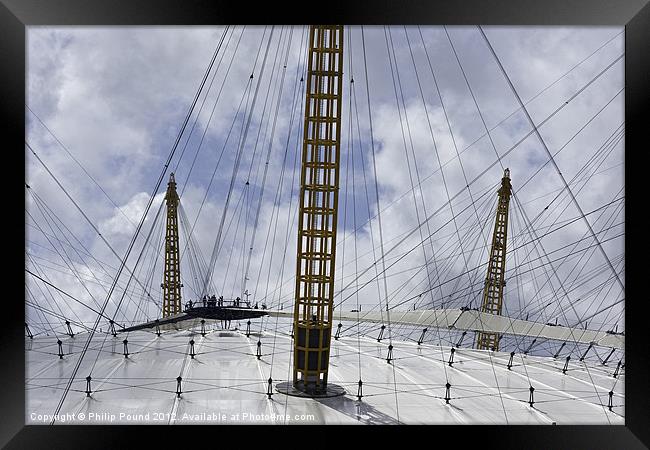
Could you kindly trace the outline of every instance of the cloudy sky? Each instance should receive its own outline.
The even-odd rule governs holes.
[[[496,192],[505,167],[510,169],[514,194],[510,207],[505,305],[508,316],[571,324],[587,319],[592,329],[623,328],[624,284],[624,32],[616,27],[483,27],[485,34],[544,141],[540,142],[478,27],[363,27],[345,28],[336,304],[343,310],[386,308],[413,308],[479,306],[496,206]],[[126,265],[135,273],[123,272],[106,310],[121,323],[151,319],[160,315],[163,227],[158,213],[170,171],[175,172],[184,212],[180,245],[185,248],[190,227],[195,244],[182,257],[183,299],[195,298],[202,287],[196,257],[210,261],[220,229],[221,237],[211,284],[217,294],[231,299],[248,289],[252,300],[290,308],[295,271],[296,207],[302,128],[307,27],[29,27],[27,38],[27,140],[38,158],[27,148],[26,268],[97,311],[104,302],[137,225],[144,212],[216,48],[216,59]],[[60,326],[63,316],[78,323],[94,321],[96,313],[33,276],[26,275],[27,317],[38,331]]]

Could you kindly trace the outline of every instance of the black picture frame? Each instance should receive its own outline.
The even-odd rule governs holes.
[[[370,437],[386,439],[385,433],[399,433],[405,445],[519,448],[624,449],[646,448],[650,445],[648,337],[639,336],[647,329],[646,298],[641,292],[644,249],[640,244],[646,240],[640,231],[646,208],[643,157],[650,145],[643,135],[649,123],[647,111],[650,107],[650,7],[647,0],[476,0],[454,1],[329,0],[321,5],[304,2],[282,6],[274,2],[215,1],[191,0],[0,0],[0,107],[4,140],[2,183],[6,211],[3,215],[3,256],[2,285],[13,289],[3,289],[0,349],[3,416],[0,420],[0,444],[9,448],[132,448],[135,435],[146,445],[159,447],[169,443],[168,436],[183,436],[186,444],[195,447],[225,445],[224,435],[236,436],[239,445],[251,445],[253,437],[293,448],[308,434],[314,435],[308,442],[329,441],[330,446],[349,445],[348,437],[341,437],[340,431],[350,431],[349,427],[333,426],[330,432],[311,426],[291,427],[291,434],[278,427],[260,427],[259,433],[240,428],[237,433],[231,434],[232,427],[195,427],[166,430],[150,426],[107,426],[75,425],[56,427],[25,425],[24,310],[19,280],[26,275],[18,262],[24,254],[18,234],[24,231],[19,209],[24,210],[25,194],[20,165],[25,165],[24,141],[25,119],[25,27],[32,25],[216,25],[230,23],[264,24],[271,23],[293,24],[316,23],[374,24],[591,25],[617,25],[626,27],[625,91],[626,137],[625,166],[626,196],[626,261],[626,287],[632,294],[626,304],[626,341],[625,426],[512,426],[373,427],[354,428],[354,441]]]

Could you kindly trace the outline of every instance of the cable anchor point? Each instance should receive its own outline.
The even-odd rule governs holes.
[[[270,377],[268,380],[268,384],[267,393],[268,399],[271,399],[273,392],[272,382],[273,382],[272,378]]]
[[[567,372],[570,359],[570,355],[569,354],[566,358],[564,368],[562,369],[562,373],[565,374]]]
[[[177,380],[177,387],[176,392],[177,398],[180,398],[182,393],[182,377],[180,376],[178,376],[176,380]]]
[[[467,333],[467,331],[463,331],[460,338],[456,344],[455,348],[459,348],[462,343],[462,342],[464,338]]]
[[[337,340],[339,339],[342,326],[342,325],[340,322],[337,326],[337,330],[335,336],[334,335],[335,340]]]
[[[417,344],[419,347],[422,343],[424,339],[424,337],[427,331],[427,328],[424,328],[418,340]]]
[[[608,396],[609,394],[608,407],[609,411],[612,411],[613,407],[613,397],[614,393],[613,391],[609,391]]]
[[[86,377],[87,386],[86,384],[86,390],[85,392],[87,397],[90,397],[91,392],[92,394],[91,385],[91,377],[90,375]]]
[[[67,327],[67,333],[72,339],[74,336],[74,334],[71,328],[70,322],[67,320],[66,319],[65,323]]]
[[[380,329],[380,333],[377,339],[377,342],[381,342],[381,341],[383,338],[384,331],[386,327],[384,326],[386,325],[382,325]]]

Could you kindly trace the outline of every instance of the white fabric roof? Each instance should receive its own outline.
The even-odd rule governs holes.
[[[287,332],[262,331],[247,337],[243,331],[221,331],[210,323],[211,330],[203,337],[196,330],[166,331],[159,337],[151,331],[135,331],[128,335],[129,358],[123,357],[123,333],[116,337],[99,335],[94,338],[74,381],[56,423],[194,423],[306,423],[310,424],[367,423],[451,424],[470,423],[509,424],[624,424],[624,370],[614,379],[615,361],[606,366],[592,362],[571,360],[568,373],[562,374],[565,360],[516,354],[511,371],[506,368],[510,354],[460,348],[455,352],[453,368],[448,366],[450,347],[392,340],[394,361],[386,363],[388,338],[380,342],[368,337],[346,336],[332,342],[329,381],[344,387],[348,393],[341,397],[318,400],[286,396],[275,391],[271,399],[267,398],[268,377],[273,377],[273,385],[291,378],[292,340]],[[58,359],[57,337],[40,335],[27,340],[26,424],[49,423],[87,338],[85,332],[72,338],[58,336],[63,342],[64,359]],[[444,403],[446,381],[451,384],[451,404]],[[190,338],[195,340],[196,357],[192,360],[188,355]],[[356,398],[359,377],[363,380],[363,398],[360,403]],[[181,398],[175,396],[178,375],[183,378]],[[258,335],[262,343],[262,359],[255,358]],[[92,375],[90,398],[85,395],[86,377]],[[534,409],[528,405],[530,384],[534,387]],[[607,407],[609,390],[614,391],[612,412]],[[257,319],[251,330],[264,330]],[[290,321],[285,321],[284,330],[289,330]]]

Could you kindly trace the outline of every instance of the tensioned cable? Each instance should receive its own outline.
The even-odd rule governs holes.
[[[244,26],[239,36],[227,69],[226,70],[222,83],[218,92],[209,117],[205,126],[191,164],[181,190],[179,197],[183,197],[186,188],[197,159],[199,153],[202,147],[206,135],[210,125],[219,100],[229,74],[242,38],[246,27]],[[226,49],[234,32],[233,30],[226,45]],[[225,51],[223,55],[225,56]]]
[[[524,244],[519,247],[509,250],[508,253],[513,252],[524,246],[528,245],[539,239],[543,238],[545,236],[539,236],[534,239]],[[405,299],[404,301],[392,306],[394,308],[410,301],[418,297],[416,296],[409,298]],[[565,227],[576,221],[581,220],[581,217],[579,217],[568,223],[563,225],[559,228],[552,230],[556,231],[561,228]],[[455,277],[442,282],[443,285],[452,281],[458,277],[465,275],[464,273],[458,275]],[[547,253],[547,254],[551,254],[560,250],[568,246],[574,244],[572,243],[565,246]],[[477,268],[488,265],[486,262],[480,264]],[[592,211],[587,214],[593,213],[599,210],[599,209]],[[432,289],[435,289],[439,286],[433,286]],[[537,259],[543,259],[540,255]],[[581,249],[580,251],[585,251],[585,249]],[[521,275],[526,272],[520,272]],[[543,264],[548,264],[547,262]]]
[[[606,259],[612,271],[614,272],[621,287],[623,290],[623,286],[616,272],[611,264],[611,262],[602,248],[598,239],[591,226],[586,218],[571,189],[556,163],[551,153],[528,112],[519,95],[513,86],[511,81],[488,39],[480,26],[478,26],[480,32],[488,46],[508,84],[524,112],[530,124],[548,155],[556,170],[560,176],[574,203],[588,227],[593,237],[596,241],[603,255]],[[525,211],[522,208],[521,212],[526,219]],[[598,395],[597,389],[594,384],[594,389]],[[513,196],[516,203],[518,197]],[[557,276],[555,270],[552,272]],[[563,287],[559,279],[561,288]],[[587,368],[588,375],[591,377]],[[606,415],[608,419],[610,418]],[[523,363],[523,355],[522,360]]]
[[[573,94],[542,121],[538,124],[538,128],[542,126],[546,123],[582,92],[586,89],[612,67],[612,66],[625,55],[621,55],[597,74],[588,82]],[[531,130],[505,152],[501,157],[502,158],[506,156],[516,148],[528,137],[534,132]],[[500,161],[496,160],[488,166],[485,170],[472,180],[470,184],[472,184],[482,177],[490,169]],[[492,131],[507,119],[504,119],[472,143],[467,146],[461,153],[467,150],[475,143],[491,131]],[[414,229],[408,234],[395,246],[388,250],[387,254],[391,253],[395,249],[412,234],[418,229]],[[410,192],[410,189],[380,211],[384,211]],[[425,223],[440,212],[446,205],[441,205],[443,206],[425,219]],[[371,268],[376,266],[376,260],[375,264],[363,271],[362,276]],[[459,196],[464,188],[453,196],[452,200]],[[422,180],[425,181],[434,174],[430,174]],[[442,164],[444,166],[456,158],[454,158]],[[370,220],[375,219],[376,215],[368,219]],[[526,184],[533,178],[531,177],[524,184]],[[369,229],[372,237],[372,228]],[[348,289],[350,285],[343,288]],[[366,167],[362,164],[362,169]]]
[[[246,99],[246,95],[249,90],[251,84],[252,78],[250,78],[243,93],[239,104],[230,126],[229,130],[222,146],[220,154],[201,202],[198,209],[190,230],[190,235],[193,235],[194,230],[206,201],[211,186],[225,151],[226,147],[231,135],[245,99]],[[187,249],[189,244],[187,244],[181,253],[181,260],[183,255]],[[205,272],[207,278],[208,275],[208,269],[206,265]],[[213,288],[214,292],[214,285],[210,282],[209,287]],[[222,250],[220,246],[218,251]],[[203,279],[200,283],[203,284]]]
[[[40,276],[31,271],[27,268],[25,268],[25,272],[26,272],[33,276],[62,294],[70,298],[76,302],[89,309],[93,312],[105,318],[110,319],[109,317],[100,312],[73,296],[46,280]]]
[[[376,199],[380,246],[383,279],[384,291],[384,295],[386,306],[386,313],[389,336],[389,344],[392,348],[392,343],[390,315],[388,300],[388,289],[386,277],[385,259],[382,224],[380,211],[381,209],[377,176],[377,170],[374,144],[370,95],[368,74],[364,31],[362,24],[361,30],[366,91],[368,102],[368,112],[370,132],[370,142],[374,179],[375,195]],[[395,383],[395,391],[396,409],[397,422],[400,423],[399,416],[399,408],[397,390]],[[392,364],[394,384],[396,381],[395,365]]]
[[[96,307],[100,307],[94,297],[81,278],[77,270],[74,269],[74,262],[66,251],[64,246],[61,246],[62,255],[59,250],[49,238],[29,211],[26,210],[27,214],[50,245],[68,269],[81,285],[88,294]],[[56,234],[50,222],[53,221],[50,215],[49,219],[37,198],[33,194],[31,189],[28,189],[28,192],[32,198],[38,210],[55,238]],[[62,236],[67,239],[65,235]]]
[[[121,265],[117,273],[121,273],[122,269],[126,268],[127,272],[133,277],[134,273],[126,264],[126,259],[124,260],[120,257],[112,246],[101,233],[95,224],[90,219],[68,192],[62,185],[58,179],[36,153],[29,143],[26,140],[25,143],[32,153],[46,170],[79,212],[81,213],[84,218],[116,257],[120,261]],[[137,237],[135,235],[131,242],[134,244]],[[149,200],[153,202],[153,195]],[[141,223],[144,224],[144,217]],[[27,188],[31,190],[31,187]],[[131,244],[130,248],[132,248]]]
[[[419,33],[430,71],[433,79],[436,92],[440,100],[441,108],[442,109],[456,155],[467,190],[471,203],[474,204],[474,201],[471,189],[458,147],[456,140],[442,95],[424,39],[420,28],[418,27]],[[447,197],[449,200],[449,192],[447,188],[447,184],[444,177],[444,171],[440,163],[439,153],[433,137],[433,133],[428,113],[426,113],[427,120],[432,138],[434,141],[434,146],[439,166],[441,166],[441,172]],[[454,225],[457,231],[461,252],[463,252],[462,243],[455,220],[454,218]],[[450,199],[448,205],[453,218],[454,217],[453,208],[453,204]],[[488,238],[481,233],[479,234],[483,239],[487,248],[488,242]],[[464,258],[464,269],[468,269],[469,259]],[[477,220],[480,221],[476,207],[473,210]],[[453,290],[455,291],[458,286],[459,280]],[[468,281],[472,282],[471,276]]]
[[[28,297],[31,297],[34,302],[33,306],[26,298],[26,304],[30,305],[36,312],[38,317],[38,313],[39,313],[54,335],[58,341],[58,336],[51,324],[45,313],[38,304],[36,298],[29,287],[30,286],[25,282],[25,287],[27,291]],[[62,316],[59,317],[56,313],[52,312],[48,313],[59,318],[65,318]]]
[[[77,313],[77,312],[74,308],[70,308],[67,301],[62,296],[61,299],[64,303],[66,308],[68,308],[71,313],[79,320],[81,320]],[[28,258],[34,268],[34,270],[38,270],[39,266],[28,253]],[[26,211],[28,215],[32,220],[38,227],[42,233],[42,230],[29,211]],[[58,304],[58,302],[53,298],[55,297],[51,295],[52,300],[53,300],[59,309],[59,312],[63,315],[65,315]],[[59,250],[54,247],[59,257],[63,259],[62,255],[57,251]],[[48,278],[44,270],[43,272],[43,278]],[[53,245],[49,240],[48,238],[49,245]],[[49,288],[46,288],[50,295]]]
[[[540,213],[533,221],[533,222],[537,220],[537,218],[541,216],[541,213],[545,212],[552,203],[558,198],[560,194],[558,194],[551,202],[547,207],[543,209]],[[578,193],[582,191],[582,189],[586,186],[586,182],[592,177],[588,177],[582,187],[579,188]],[[553,223],[549,225],[547,229],[549,229],[557,222],[557,218]],[[622,190],[622,188],[620,189],[618,193],[613,196],[617,199],[618,194],[620,194]],[[600,166],[605,160],[604,158],[597,167],[596,165],[596,171]],[[564,209],[560,214],[564,212],[568,207],[569,205],[567,204]],[[580,173],[579,173],[573,178],[576,179]],[[560,298],[559,300],[558,298],[558,306],[559,304]],[[615,147],[613,146],[610,148],[612,149]],[[557,266],[556,270],[560,268],[558,267]],[[610,153],[608,153],[604,156],[606,156]],[[573,180],[571,180],[570,183],[571,184]],[[571,304],[571,305],[573,309],[573,304]],[[578,316],[577,312],[575,316]],[[608,205],[612,203],[611,201]],[[587,233],[585,234],[588,234],[588,230]],[[543,287],[546,283],[542,286]],[[598,220],[598,218],[595,219]]]
[[[598,77],[600,74],[597,76]],[[603,70],[603,72],[604,72],[604,71]],[[601,73],[602,73],[602,72],[601,71]]]
[[[59,222],[74,239],[81,247],[81,249],[85,255],[91,258],[96,262],[98,266],[106,276],[112,279],[112,276],[106,268],[117,270],[117,269],[109,264],[94,257],[83,244],[79,240],[59,218],[56,218]],[[26,240],[30,245],[34,245],[51,252],[56,253],[55,251],[34,241]],[[153,289],[147,290],[147,288],[137,280],[143,293],[152,292],[159,294],[159,291],[154,291]],[[45,234],[49,237],[64,245],[69,245],[68,243],[60,240],[53,236]],[[28,222],[27,225],[33,228],[37,228]]]
[[[615,140],[611,141],[613,145],[609,144],[611,138],[617,134],[619,134],[619,130],[622,125],[617,128],[617,129],[614,133],[607,138],[605,142],[587,162],[574,177],[575,178],[568,183],[571,184],[579,177],[582,171],[586,171],[591,162],[596,160],[595,158],[599,157],[599,155],[607,150],[607,153],[605,153],[605,157],[601,163],[605,161],[605,159],[609,154],[615,147],[618,141],[619,140]],[[565,189],[559,189],[557,194],[551,201],[533,220],[531,224],[537,222],[543,213],[547,210],[549,206],[557,200],[564,190]],[[549,229],[553,225],[549,225]],[[622,137],[622,130],[620,134]],[[526,254],[526,259],[528,256]],[[609,147],[609,150],[606,149]],[[525,228],[528,229],[528,226]]]
[[[69,246],[73,248],[95,280],[99,281],[90,267],[85,262],[81,256],[71,244],[67,236],[63,233],[61,229],[54,219],[55,218],[60,221],[58,216],[50,214],[50,209],[36,193],[35,193],[31,187],[28,191],[32,197],[37,207],[43,216],[54,237],[56,234],[50,222],[53,222],[58,230],[66,240]],[[38,227],[41,232],[55,250],[58,255],[63,261],[88,294],[97,308],[101,308],[95,299],[94,295],[90,291],[84,282],[79,273],[74,267],[74,262],[63,246],[61,249],[65,255],[65,259],[46,235],[40,227]],[[100,285],[106,294],[108,292],[104,285],[100,283]],[[30,218],[34,219],[29,212],[27,212]],[[123,312],[123,316],[126,321],[127,318]]]
[[[135,228],[135,225],[123,211],[108,194],[98,182],[92,176],[78,160],[72,154],[68,149],[59,139],[53,132],[26,103],[25,106],[34,116],[49,133],[61,147],[82,170],[100,190],[104,195],[111,203],[130,224]]]
[[[391,31],[384,26],[384,34],[388,56],[391,75],[399,119],[402,138],[413,197],[414,205],[420,238],[428,285],[430,287],[432,284],[425,247],[425,242],[427,239],[423,237],[424,230],[420,217],[415,188],[409,156],[397,87],[398,84],[404,109],[404,114],[411,146],[416,173],[419,184],[418,185],[425,217],[427,216],[425,199],[422,191],[421,182],[418,169],[408,118],[407,106],[404,97]],[[449,382],[447,370],[444,363],[445,357],[443,346],[439,346],[441,355],[446,382]],[[451,213],[458,238],[460,243],[460,236],[454,213],[452,204],[449,203]],[[449,194],[446,181],[442,167],[440,169],[448,200]],[[430,224],[427,220],[426,224],[429,243],[433,251],[431,240]],[[391,49],[395,63],[395,69],[396,74],[393,73],[393,65],[391,57]],[[434,328],[440,341],[440,332],[438,328]],[[437,148],[434,141],[434,148],[437,155]],[[461,254],[464,255],[462,245],[461,243]],[[387,300],[387,314],[389,309]],[[440,167],[440,161],[438,157],[438,164]],[[438,274],[437,265],[435,269]],[[435,256],[433,260],[435,264]],[[397,84],[395,77],[397,77]],[[467,260],[465,262],[467,266]],[[433,304],[433,293],[432,298]]]
[[[292,107],[290,115],[290,126],[288,132],[287,139],[275,196],[273,203],[273,208],[269,222],[269,228],[265,245],[265,254],[271,228],[273,228],[273,236],[271,242],[271,253],[269,257],[267,277],[265,289],[265,297],[268,296],[274,251],[280,213],[280,208],[285,175],[285,171],[289,148],[288,144],[297,103],[299,95],[303,89],[296,89],[304,83],[298,81],[298,65],[294,81],[294,90],[291,99]],[[276,317],[274,325],[272,350],[271,353],[271,361],[269,369],[269,380],[272,380],[273,370],[275,359],[279,317]],[[281,280],[284,274],[286,254],[288,249],[285,245],[280,266],[280,272],[279,277]],[[291,205],[294,185],[294,178],[296,173],[295,169],[292,173],[292,181],[289,193],[290,197],[289,200]],[[293,29],[287,47],[284,65],[285,70],[287,65]],[[281,99],[282,87],[284,83],[284,73],[283,73],[280,90],[278,97],[278,106]],[[294,154],[294,169],[298,158]],[[301,38],[302,43],[304,40],[304,29]],[[260,334],[261,330],[263,321],[260,321]],[[287,236],[289,232],[289,226],[287,223]],[[269,147],[269,154],[272,143],[272,138]],[[273,225],[273,219],[275,215],[275,225]],[[286,217],[289,221],[290,214]],[[276,108],[276,118],[278,112]],[[281,292],[277,295],[280,296]]]
[[[561,178],[566,188],[570,194],[575,205],[578,209],[593,236],[607,261],[611,269],[615,274],[622,289],[623,286],[609,259],[602,248],[598,239],[591,226],[586,218],[571,189],[556,163],[551,153],[533,121],[528,112],[519,95],[516,91],[511,81],[494,50],[481,27],[479,26],[479,30],[486,42],[498,65],[502,73],[509,85],[512,91],[524,112],[533,130],[542,144],[550,159]],[[527,219],[527,218],[523,209],[522,210],[523,217]],[[518,200],[516,194],[514,197],[516,203]],[[597,396],[598,394],[595,385],[594,386]],[[555,270],[552,272],[557,276]],[[559,285],[563,288],[562,284]]]
[[[198,111],[191,126],[184,144],[173,172],[177,172],[195,128],[213,84],[226,52],[225,48],[219,59],[213,72],[213,75],[211,79]],[[231,25],[226,25],[218,44],[216,52],[220,52],[224,39],[230,29]],[[230,35],[226,47],[227,47],[234,30]],[[215,101],[215,106],[219,99],[219,95]],[[188,177],[189,179],[189,172]]]
[[[481,222],[469,184],[456,141],[440,90],[420,28],[418,27],[419,32],[430,69],[445,118],[448,127],[451,135],[452,141],[465,183],[466,183],[469,196],[478,223]],[[458,236],[461,253],[464,259],[464,269],[467,269],[469,265],[469,259],[465,258],[461,240],[453,209],[453,205],[451,201],[439,155],[425,102],[416,67],[406,28],[404,28],[407,41],[415,69],[416,77],[420,91],[431,136],[433,141],[438,163],[440,167],[446,194],[449,201],[449,205],[451,214],[454,219],[454,226]],[[497,377],[492,366],[505,418],[507,423],[507,414],[499,386]],[[472,255],[480,237],[482,237],[487,248],[487,239],[483,234],[480,228],[477,239],[472,250]],[[456,286],[452,289],[452,293],[456,291],[461,278],[457,278]],[[473,284],[470,273],[468,272],[470,276],[469,285]],[[476,277],[478,277],[478,271],[476,271]],[[444,356],[443,358],[443,368],[444,366]]]
[[[243,131],[243,135],[236,157],[234,164],[229,187],[221,219],[210,262],[206,279],[204,283],[202,295],[205,295],[215,267],[218,250],[220,243],[223,226],[227,212],[233,187],[238,171],[241,159],[248,134],[248,130],[250,125],[254,110],[258,92],[261,84],[273,34],[275,26],[273,26],[270,32],[259,76],[257,80],[255,91],[248,117],[245,127]]]
[[[36,286],[42,297],[46,302],[48,307],[53,311],[57,308],[61,317],[66,317],[62,309],[60,304],[55,299],[53,294],[50,290],[50,287],[46,284],[44,285],[45,291],[49,295],[45,295],[45,294],[39,283],[35,283]],[[46,279],[47,275],[42,271],[38,269],[40,269],[38,264],[36,264],[31,255],[27,254],[27,259],[31,264],[33,268],[34,272]],[[68,304],[64,297],[60,293],[56,292],[61,296],[62,303],[68,306]],[[77,319],[77,320],[81,320],[74,310],[73,313]],[[26,286],[28,282],[25,280]],[[53,308],[52,303],[55,303]],[[34,297],[35,301],[37,299]]]
[[[621,34],[622,34],[622,31],[603,44],[593,52],[572,67],[550,84],[533,96],[533,97],[524,104],[528,104],[552,87],[589,59],[596,53]],[[501,125],[520,110],[520,108],[516,108],[513,112],[498,122],[496,125],[489,129],[489,131],[493,131]],[[459,152],[462,154],[487,135],[487,131],[469,144],[462,150]],[[410,192],[409,189],[386,206],[380,211],[383,212],[393,205]],[[422,181],[422,182],[426,181],[437,172],[438,169],[426,176]],[[442,164],[443,167],[446,166],[451,162],[457,158],[454,157]],[[371,216],[369,220],[376,218],[376,216]],[[359,225],[364,227],[365,224]],[[600,73],[597,77],[601,75]]]
[[[269,117],[264,128],[264,121],[267,117],[267,104],[270,110],[278,88],[282,91],[282,83],[278,84],[276,76],[278,72],[277,65],[285,37],[285,27],[282,26],[278,38],[265,96],[260,119],[258,126],[246,179],[246,186],[249,186],[253,167],[256,167],[253,186],[258,182],[261,159],[256,157],[259,145],[264,146],[271,122]],[[270,142],[264,172],[264,177],[258,193],[258,206],[256,212],[248,250],[248,257],[246,257],[246,245],[248,234],[248,225],[250,221],[252,199],[254,188],[247,192],[246,213],[241,253],[237,263],[236,273],[238,273],[240,262],[244,263],[238,293],[242,295],[247,295],[246,284],[250,267],[250,262],[258,225],[269,160],[273,137],[272,135]],[[276,108],[272,134],[274,136],[279,104]],[[282,81],[286,72],[286,62],[282,71]],[[233,282],[233,293],[235,290],[236,282]],[[275,82],[275,90],[271,88]],[[292,36],[292,27],[291,31],[290,36]]]
[[[465,82],[469,90],[485,129],[488,130],[487,125],[478,105],[476,98],[467,78],[467,76],[463,68],[458,55],[446,27],[444,28],[445,32],[463,75]],[[573,136],[557,153],[572,141],[574,137],[578,135],[593,119],[599,115],[599,113],[617,96],[615,96],[604,106],[577,132]],[[490,142],[503,169],[503,167],[491,135],[488,131]],[[521,107],[524,108],[523,103],[520,103]],[[513,196],[516,197],[516,193],[513,192]],[[530,226],[532,231],[532,223],[528,226]],[[538,169],[536,174],[542,169]],[[542,250],[544,250],[542,245]]]
[[[246,292],[246,282],[248,278],[254,245],[257,232],[265,187],[273,144],[282,96],[290,47],[293,35],[293,27],[290,27],[283,67],[281,78],[279,82],[279,89],[270,137],[269,140],[261,186],[259,190],[258,200],[255,215],[254,223],[248,251],[248,256],[244,273],[243,281],[242,292]]]
[[[218,53],[216,49],[206,71],[180,131],[168,157],[140,221],[123,259],[121,259],[121,264],[117,274],[109,292],[102,306],[102,314],[106,307],[123,269],[139,234],[155,196],[171,161],[192,113]],[[78,359],[74,369],[62,396],[52,417],[50,424],[54,423],[63,404],[85,354],[93,337],[101,316],[98,315],[92,330],[89,335],[82,352]],[[77,206],[74,201],[55,178],[55,180],[59,186],[66,194],[71,201]],[[39,161],[42,162],[38,157],[27,141],[24,141]],[[46,168],[48,172],[54,178],[53,174]]]
[[[352,167],[352,195],[353,217],[354,248],[355,274],[358,273],[358,260],[357,219],[356,194],[354,151],[354,142],[352,120],[352,90],[354,89],[353,80],[353,68],[351,27],[349,27],[348,32],[349,46],[348,44],[350,80],[349,109],[349,115],[350,147],[349,151]],[[358,283],[356,283],[357,293],[356,297],[357,325],[357,344],[358,364],[359,380],[362,381],[361,347],[359,319],[360,309],[358,290]],[[347,183],[346,185],[346,195],[347,193]],[[359,142],[359,147],[361,146],[361,142]],[[358,121],[356,126],[359,126]]]
[[[478,28],[496,61],[502,73],[525,114],[538,139],[544,148],[564,185],[570,194],[574,204],[580,213],[584,216],[581,206],[577,201],[558,166],[549,149],[536,126],[512,83],[495,51],[484,32],[480,24]],[[618,283],[622,290],[625,290],[624,286],[612,265],[606,253],[602,247],[588,220],[584,218],[585,223],[593,237],[598,244],[599,249],[616,277]]]
[[[514,144],[500,156],[500,158],[495,160],[491,163],[481,172],[468,183],[470,186],[480,179],[484,175],[502,159],[509,154],[515,149],[527,138],[534,132],[531,130]],[[561,105],[541,122],[537,125],[540,127],[546,123],[559,112],[575,97],[603,74],[607,69],[607,68],[602,71],[594,78],[579,90],[572,95],[570,99]],[[419,229],[415,228],[410,231],[396,244],[387,251],[386,250],[386,255],[390,254]],[[446,207],[449,202],[447,202],[422,221],[424,223],[430,220]],[[463,193],[467,186],[465,186],[455,194],[454,194],[450,200],[452,201]],[[374,264],[362,271],[361,275],[363,275],[376,265]],[[613,63],[607,67],[611,67]]]

